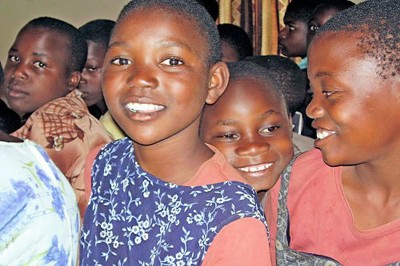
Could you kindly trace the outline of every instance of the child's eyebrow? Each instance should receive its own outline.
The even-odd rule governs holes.
[[[115,46],[120,46],[127,47],[127,44],[124,42],[119,41],[115,41],[111,43],[110,43],[108,47],[109,48],[111,48]]]
[[[224,120],[222,119],[218,119],[216,122],[217,125],[222,125],[226,126],[233,125],[238,123],[238,121],[233,119],[228,119]],[[262,119],[267,117],[273,114],[278,113],[282,113],[278,111],[273,109],[271,109],[267,111],[258,116],[258,119]]]
[[[263,113],[258,117],[261,118],[265,118],[273,114],[278,113],[282,113],[274,109],[271,109]]]
[[[237,121],[232,119],[222,120],[224,119],[218,119],[216,123],[218,125],[227,125],[225,126],[233,125],[237,123]]]
[[[325,76],[332,77],[333,75],[333,73],[324,71],[319,71],[321,72],[317,72],[314,76],[316,78],[320,78]]]
[[[185,49],[191,50],[193,49],[189,46],[187,44],[175,41],[160,41],[158,44],[162,47],[166,47],[166,48],[170,47],[174,47],[178,46],[179,47],[183,47]]]
[[[48,54],[41,53],[35,52],[32,54],[35,56],[44,57],[48,57]]]

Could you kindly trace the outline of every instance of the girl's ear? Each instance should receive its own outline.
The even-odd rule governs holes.
[[[229,71],[227,65],[223,62],[220,61],[213,65],[210,70],[210,77],[208,87],[208,95],[206,99],[206,103],[209,104],[214,104],[217,100],[224,92],[228,84],[229,78]]]
[[[78,88],[81,77],[81,72],[77,71],[75,71],[70,74],[70,75],[68,83],[68,90],[71,91],[77,88]]]

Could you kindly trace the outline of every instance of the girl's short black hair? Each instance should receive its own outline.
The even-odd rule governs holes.
[[[134,0],[125,5],[118,17],[117,23],[125,18],[129,13],[140,10],[151,8],[156,8],[168,11],[193,21],[197,24],[198,28],[192,30],[196,30],[203,35],[208,46],[208,63],[211,65],[221,60],[222,52],[218,33],[216,23],[204,7],[194,0]]]
[[[38,17],[28,22],[19,32],[25,31],[29,29],[35,28],[46,29],[54,31],[59,33],[67,37],[68,41],[66,45],[69,51],[69,55],[66,56],[69,60],[67,67],[68,70],[72,72],[77,71],[81,72],[84,67],[86,61],[87,53],[87,45],[85,40],[82,36],[78,29],[72,25],[64,21],[55,18],[49,17]]]
[[[396,0],[368,0],[338,13],[333,17],[318,30],[314,38],[317,39],[330,32],[339,33],[337,32],[357,33],[361,34],[352,34],[352,36],[358,36],[359,40],[357,44],[361,53],[368,57],[373,58],[378,62],[378,74],[384,79],[396,76],[400,73],[400,55],[399,51],[400,37],[399,39],[400,29],[399,17],[400,11],[400,1]]]
[[[90,41],[103,45],[103,46],[108,47],[108,45],[110,40],[111,34],[115,24],[115,21],[106,19],[95,19],[97,20],[93,20],[86,23],[77,29],[81,32],[81,33],[83,37],[86,41]]]
[[[225,41],[233,47],[239,56],[239,61],[249,56],[253,56],[253,48],[251,40],[249,36],[245,30],[238,26],[233,24],[226,23],[217,25],[218,31],[219,31],[220,39]]]

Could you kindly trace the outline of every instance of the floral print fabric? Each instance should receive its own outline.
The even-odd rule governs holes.
[[[265,222],[263,214],[256,202],[257,198],[254,191],[250,186],[237,182],[224,182],[201,186],[180,186],[162,181],[147,173],[142,169],[135,160],[132,142],[126,138],[110,144],[103,148],[95,161],[92,171],[92,193],[84,220],[81,241],[81,265],[200,265],[206,253],[214,238],[223,227],[233,221],[246,217],[253,217]]]
[[[0,142],[0,167],[2,172],[0,186],[0,265],[76,265],[78,248],[79,216],[75,195],[70,185],[65,177],[49,158],[43,149],[27,139],[24,143],[16,143]]]

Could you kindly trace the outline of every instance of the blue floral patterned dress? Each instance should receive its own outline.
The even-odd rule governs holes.
[[[0,188],[0,265],[63,265],[75,266],[77,261],[78,239],[80,225],[78,208],[74,192],[67,179],[53,163],[42,148],[27,139],[22,143],[16,143],[0,142],[0,167],[1,171]]]
[[[132,142],[126,138],[107,145],[100,152],[95,161],[92,171],[92,194],[86,213],[83,226],[81,241],[81,265],[200,265],[214,238],[223,227],[231,222],[244,217],[253,217],[265,222],[264,216],[257,202],[255,191],[248,185],[233,181],[200,186],[180,186],[162,181],[147,173],[142,169],[135,160]]]

